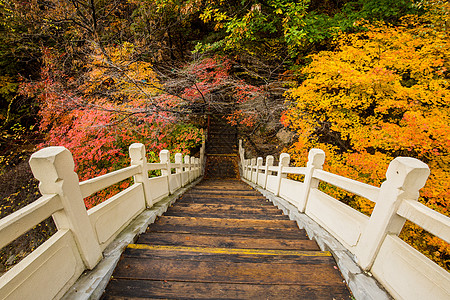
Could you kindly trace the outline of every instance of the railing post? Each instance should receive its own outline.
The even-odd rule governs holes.
[[[205,167],[205,142],[206,138],[205,135],[202,135],[202,145],[200,149],[200,158],[201,170],[201,174],[199,175],[204,175]]]
[[[140,143],[132,143],[129,148],[129,153],[131,160],[131,165],[136,165],[140,166],[140,172],[134,176],[134,182],[138,183],[142,183],[143,186],[146,205],[149,208],[153,206],[153,201],[149,182],[147,162],[145,146]]]
[[[288,167],[290,162],[290,155],[286,153],[281,153],[279,162],[279,166],[277,176],[276,197],[277,196],[279,196],[281,184],[281,180],[282,178],[286,178],[287,176],[286,174],[282,174],[282,171],[283,167]]]
[[[263,188],[266,189],[267,185],[268,175],[269,177],[269,172],[272,173],[269,170],[269,167],[272,167],[274,162],[274,157],[272,155],[268,155],[266,158],[265,173],[265,180]]]
[[[171,174],[170,161],[170,154],[169,150],[161,150],[159,154],[161,164],[166,164],[166,167],[161,169],[161,175],[163,176],[167,176],[167,184],[169,192],[170,194],[170,178]]]
[[[418,200],[419,196],[419,190],[424,186],[429,175],[430,171],[427,165],[419,160],[407,157],[396,157],[389,165],[386,175],[386,180],[381,186],[379,196],[368,223],[362,234],[357,246],[356,253],[359,265],[365,270],[369,270],[372,266],[374,261],[387,234],[398,235],[402,229],[405,222],[405,219],[397,214],[398,207],[403,200]]]
[[[195,157],[190,157],[190,175],[191,181],[194,181],[196,179],[195,172]]]
[[[201,173],[201,169],[200,160],[199,158],[195,158],[197,170],[196,175],[197,178],[200,177]]]
[[[256,158],[252,158],[251,161],[251,169],[249,181],[253,182],[254,173],[254,169],[256,168],[257,159]]]
[[[177,180],[181,181],[180,182],[180,185],[181,187],[184,186],[183,183],[182,172],[183,170],[182,166],[182,162],[183,158],[181,153],[176,153],[175,156],[175,164],[178,164],[179,166],[180,167],[176,167]]]
[[[304,184],[303,186],[304,188],[299,198],[298,206],[298,210],[303,213],[305,212],[311,188],[317,188],[319,184],[319,180],[313,178],[314,170],[319,169],[323,169],[323,165],[325,161],[325,152],[320,149],[313,148],[309,152],[308,156],[307,169],[305,173]]]
[[[188,183],[191,182],[190,171],[190,157],[189,155],[185,155],[184,160],[185,165],[186,165],[184,169],[185,172],[187,172],[188,179],[187,181]]]
[[[262,157],[258,157],[257,160],[256,169],[256,173],[255,184],[259,185],[258,184],[258,180],[260,169],[262,169],[263,162],[263,158]]]
[[[242,168],[243,173],[244,172],[245,156],[245,151],[243,147],[243,142],[240,138],[239,143],[239,150],[240,160]]]
[[[248,180],[251,180],[252,167],[251,164],[251,159],[247,159],[246,166],[247,171],[246,172],[246,177],[244,177]]]
[[[31,156],[29,163],[35,178],[40,181],[39,188],[42,195],[47,194],[58,194],[64,209],[53,214],[53,218],[58,229],[67,229],[71,231],[77,244],[78,250],[87,269],[93,269],[102,258],[102,253],[97,239],[88,216],[79,185],[79,180],[77,175],[74,171],[74,163],[72,155],[65,147],[49,147],[38,151]]]

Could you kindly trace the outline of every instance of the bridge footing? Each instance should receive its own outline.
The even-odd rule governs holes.
[[[284,199],[276,196],[272,193],[245,179],[240,179],[262,194],[270,201],[287,215],[292,220],[296,221],[300,229],[305,229],[310,239],[315,239],[321,250],[331,252],[345,280],[355,299],[371,299],[375,300],[384,299],[393,299],[385,289],[368,273],[362,270],[355,262],[353,256],[340,242],[314,221],[306,215],[299,212],[297,208]]]

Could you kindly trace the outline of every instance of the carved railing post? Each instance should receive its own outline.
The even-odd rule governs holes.
[[[266,158],[265,173],[265,180],[263,188],[266,189],[267,185],[267,182],[269,174],[271,175],[271,173],[273,172],[269,171],[269,167],[272,167],[274,162],[274,157],[272,155],[268,155]]]
[[[42,195],[47,194],[56,194],[59,196],[64,209],[53,214],[53,218],[58,229],[62,230],[66,229],[71,231],[76,241],[77,247],[85,265],[89,269],[93,269],[102,258],[102,253],[98,241],[94,232],[87,213],[79,185],[79,180],[77,175],[74,171],[74,162],[71,154],[65,147],[49,147],[38,151],[31,156],[29,163],[35,178],[40,181],[39,188]]]
[[[195,180],[195,157],[190,157],[190,180],[193,181]]]
[[[189,155],[185,155],[184,160],[184,164],[186,165],[184,169],[185,172],[187,172],[187,175],[186,175],[188,178],[187,183],[191,182],[190,171],[190,157]]]
[[[424,163],[416,159],[407,157],[396,157],[389,165],[386,175],[386,180],[381,186],[379,196],[369,221],[359,240],[356,252],[358,262],[363,269],[368,270],[370,269],[387,234],[398,235],[402,229],[405,222],[405,219],[397,214],[398,207],[403,200],[418,200],[419,195],[419,191],[425,184],[430,172],[428,166]]]
[[[281,184],[281,180],[282,178],[286,178],[287,176],[286,174],[282,174],[282,171],[283,167],[288,167],[290,162],[290,155],[286,153],[281,153],[279,162],[279,166],[277,176],[277,177],[276,196],[280,196],[279,195]]]
[[[257,159],[256,158],[252,158],[251,161],[251,169],[249,181],[253,182],[253,179],[255,175],[254,173],[256,168]]]
[[[320,149],[313,148],[309,152],[308,156],[307,169],[305,173],[304,184],[304,189],[299,197],[298,209],[301,213],[305,212],[311,188],[318,188],[319,180],[312,178],[315,169],[323,169],[323,165],[325,161],[325,152]]]
[[[183,184],[183,180],[182,176],[183,168],[182,169],[183,158],[181,153],[176,153],[175,156],[175,164],[177,164],[180,166],[177,166],[175,171],[177,175],[177,180],[179,180],[179,186],[184,186]]]
[[[200,149],[200,157],[201,171],[200,175],[204,175],[205,167],[205,143],[206,139],[205,135],[202,135],[202,145]]]
[[[258,184],[258,178],[260,174],[258,173],[260,173],[260,169],[262,169],[263,162],[263,158],[262,157],[258,157],[257,159],[256,170],[256,174],[254,183],[257,184]]]
[[[201,168],[200,159],[198,158],[195,159],[197,168],[196,176],[197,178],[200,177],[201,173]]]
[[[170,192],[170,179],[171,173],[170,158],[170,154],[169,150],[161,150],[159,154],[160,159],[160,163],[166,165],[164,169],[163,167],[161,170],[161,176],[167,176],[167,184],[169,192]]]
[[[136,165],[140,166],[141,171],[134,176],[134,181],[138,183],[142,183],[144,191],[144,194],[146,202],[146,206],[149,208],[153,206],[153,200],[152,198],[148,175],[148,171],[146,153],[145,146],[140,143],[133,143],[129,148],[129,153],[131,160],[131,165]]]

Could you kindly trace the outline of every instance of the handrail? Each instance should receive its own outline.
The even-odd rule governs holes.
[[[160,169],[168,167],[166,163],[147,163],[148,172],[149,171],[156,170],[160,170]]]
[[[52,216],[58,230],[55,234],[0,278],[0,294],[7,299],[24,298],[33,298],[36,286],[50,288],[39,288],[40,297],[50,299],[62,297],[82,273],[85,269],[92,269],[102,260],[102,252],[129,223],[146,209],[150,209],[155,203],[172,194],[203,175],[205,140],[203,139],[201,150],[201,159],[185,155],[183,164],[181,153],[175,154],[175,162],[170,162],[170,153],[166,150],[160,151],[160,163],[148,163],[144,145],[137,143],[131,145],[129,149],[131,161],[131,166],[81,182],[73,171],[75,166],[71,153],[63,147],[47,147],[33,154],[30,160],[30,165],[35,176],[40,182],[39,188],[43,194],[39,199],[10,215],[0,219],[0,248],[5,246],[47,218]],[[83,199],[93,194],[133,176],[134,184],[96,206],[87,212]],[[149,178],[147,173],[151,170],[161,170],[161,176]],[[23,280],[33,281],[24,285]],[[170,171],[176,169],[175,175]]]
[[[419,202],[412,200],[403,200],[398,209],[397,214],[400,216],[413,222],[424,229],[428,231],[432,234],[442,239],[448,243],[450,243],[450,218],[449,218],[426,206]]]
[[[141,167],[137,165],[134,165],[105,174],[97,177],[80,182],[80,187],[83,198],[87,197],[110,186],[122,181],[126,179],[139,173]]]
[[[419,160],[405,157],[398,157],[391,162],[386,173],[386,181],[379,187],[374,186],[322,170],[325,159],[325,152],[317,148],[309,151],[306,167],[289,167],[290,156],[285,153],[280,154],[279,166],[273,166],[273,156],[267,156],[265,166],[262,158],[245,159],[245,151],[240,140],[239,151],[243,178],[272,194],[272,197],[280,197],[296,209],[296,213],[304,214],[317,223],[342,244],[339,248],[345,247],[352,255],[362,269],[369,272],[396,298],[412,299],[431,298],[435,299],[448,298],[450,294],[450,277],[448,273],[428,258],[407,244],[398,237],[406,220],[411,221],[446,242],[450,243],[450,218],[433,210],[418,202],[419,191],[424,185],[430,173],[428,166]],[[376,203],[370,217],[364,215],[318,189],[321,181],[357,195]],[[304,175],[303,182],[287,178],[288,174]],[[259,170],[275,171],[277,175],[270,175]]]
[[[287,174],[302,175],[306,175],[307,169],[306,167],[283,167],[282,170],[282,174]]]
[[[49,217],[58,210],[64,209],[58,195],[54,194],[52,195],[45,195],[30,204],[19,210],[1,219],[0,220],[0,248],[2,248],[32,228],[36,225]]]
[[[313,178],[329,183],[335,186],[357,195],[368,199],[373,202],[377,201],[379,194],[379,188],[371,185],[367,184],[335,174],[321,170],[314,170]]]

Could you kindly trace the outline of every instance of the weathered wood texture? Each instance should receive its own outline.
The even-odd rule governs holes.
[[[246,184],[236,180],[207,181],[192,189],[140,236],[136,243],[127,247],[106,289],[103,299],[155,299],[159,298],[172,299],[275,299],[279,298],[300,299],[350,299],[350,294],[330,253],[319,249],[316,243],[308,239],[304,230],[300,230],[294,221],[290,220]]]
[[[236,155],[237,149],[237,130],[236,126],[232,126],[228,123],[223,114],[213,114],[208,117],[208,138],[206,144],[206,165],[204,177],[207,178],[239,178],[238,156]]]

